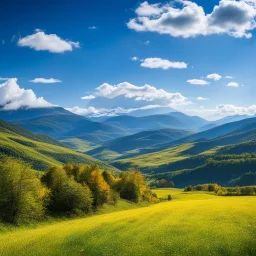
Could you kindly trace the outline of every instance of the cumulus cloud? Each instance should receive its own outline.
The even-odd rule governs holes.
[[[212,74],[207,75],[207,77],[205,78],[217,81],[221,79],[223,77],[221,75],[214,73]]]
[[[56,79],[52,78],[48,79],[44,78],[36,78],[34,79],[29,81],[29,82],[36,83],[45,83],[43,84],[51,83],[49,84],[54,83],[59,83],[63,81]]]
[[[95,96],[91,95],[87,96],[81,97],[82,100],[90,100],[95,99]]]
[[[239,84],[236,82],[231,82],[226,85],[229,87],[239,87]]]
[[[184,62],[174,62],[167,60],[159,58],[145,58],[141,64],[142,67],[154,69],[162,69],[166,70],[172,68],[180,69],[184,69],[187,68],[187,64]]]
[[[186,38],[200,36],[198,35],[227,34],[234,37],[243,37],[250,38],[252,35],[250,31],[254,30],[256,26],[255,22],[256,12],[256,4],[251,2],[252,0],[247,1],[239,0],[240,1],[232,0],[221,0],[213,9],[211,13],[206,14],[203,7],[194,2],[185,0],[181,1],[173,1],[169,4],[150,4],[147,2],[141,3],[135,12],[137,17],[130,20],[127,24],[128,28],[132,29],[138,32],[148,31],[163,34],[168,34],[174,37],[182,37]]]
[[[191,80],[187,80],[187,82],[193,85],[207,85],[210,83],[208,81],[201,79],[189,79]]]
[[[210,100],[207,98],[201,97],[197,97],[198,102],[199,101],[201,101]]]
[[[37,51],[48,51],[54,53],[62,53],[67,51],[71,51],[75,48],[79,48],[80,46],[79,42],[74,42],[62,39],[58,36],[55,34],[46,34],[42,31],[38,30],[36,30],[34,34],[21,38],[18,41],[18,46],[25,47],[29,47]]]
[[[127,82],[125,82],[115,85],[111,85],[107,83],[103,84],[97,88],[96,88],[98,96],[104,97],[112,99],[122,95],[127,98],[133,99],[136,101],[147,101],[154,102],[154,104],[159,104],[167,106],[168,105],[186,105],[192,103],[185,97],[179,93],[170,93],[162,89],[158,89],[155,87],[148,85],[140,86],[136,86]]]
[[[18,84],[17,83],[17,78],[13,78],[8,80],[4,83],[0,85],[0,102],[1,110],[16,110],[20,108],[38,108],[49,107],[53,106],[53,105],[45,100],[41,97],[38,98],[33,91],[29,89],[27,90],[20,88]]]

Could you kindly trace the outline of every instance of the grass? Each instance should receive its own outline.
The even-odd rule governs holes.
[[[212,194],[198,193],[193,192],[185,193],[180,190],[174,189],[168,190],[163,189],[154,191],[160,196],[173,195],[174,201],[162,203],[148,207],[126,210],[121,210],[123,206],[119,206],[120,211],[96,216],[57,223],[26,230],[22,229],[16,231],[0,234],[0,256],[14,255],[25,256],[35,255],[39,256],[48,255],[54,256],[61,255],[92,255],[96,256],[115,255],[138,255],[142,256],[165,255],[194,255],[198,256],[213,255],[225,255],[236,256],[246,255],[251,256],[256,255],[256,244],[255,240],[256,232],[256,197],[219,197]]]
[[[69,138],[61,140],[62,143],[75,150],[81,152],[85,152],[94,149],[97,145],[93,143],[92,142],[77,138]]]
[[[123,165],[127,165],[127,163],[130,167],[141,168],[145,168],[149,167],[153,169],[159,167],[159,166],[168,164],[182,160],[183,160],[189,157],[189,155],[185,155],[184,152],[192,148],[193,148],[194,144],[192,143],[188,143],[190,144],[185,144],[171,148],[161,151],[153,153],[145,154],[140,156],[119,160],[114,163],[122,166]]]
[[[53,166],[60,165],[64,163],[75,163],[92,164],[96,164],[103,169],[118,172],[117,169],[99,160],[97,160],[85,154],[80,153],[73,150],[69,148],[63,147],[41,142],[36,141],[28,139],[17,134],[0,131],[0,153],[17,158],[24,160],[32,164],[33,169],[41,171],[46,170],[48,167]]]

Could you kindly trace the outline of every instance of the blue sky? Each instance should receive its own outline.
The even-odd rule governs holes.
[[[99,115],[108,113],[110,108],[128,109],[145,106],[170,106],[190,114],[195,114],[212,119],[233,114],[256,114],[255,98],[256,90],[255,81],[256,38],[255,27],[256,8],[254,0],[242,1],[170,1],[137,1],[133,0],[111,1],[56,1],[14,1],[2,2],[0,12],[1,19],[0,24],[0,78],[16,78],[20,88],[31,89],[38,98],[43,97],[45,101],[70,109],[77,106],[76,112]],[[51,33],[66,43],[55,47],[61,52],[45,49],[38,50],[42,45],[40,37],[36,42],[27,37],[41,32],[47,39]],[[209,19],[209,25],[205,26],[206,21],[192,20],[198,13],[198,19],[205,18],[207,14],[213,13],[214,6],[219,8]],[[44,83],[33,83],[35,78],[45,78]],[[94,100],[82,100],[81,96],[95,96]],[[219,74],[221,79],[215,77],[206,78],[210,74]],[[46,83],[51,78],[61,81],[56,83]],[[135,25],[127,25],[131,19],[135,19]],[[0,106],[5,104],[5,100],[0,96]],[[200,85],[193,83],[205,83],[197,80],[202,80],[210,84]],[[112,105],[106,104],[103,98],[107,98]],[[108,86],[95,90],[106,82]],[[205,16],[201,15],[198,11],[204,10]],[[148,19],[143,24],[140,17]],[[195,10],[196,14],[189,16],[191,11]],[[188,28],[194,21],[196,26]],[[162,22],[166,14],[169,18]],[[4,90],[0,91],[4,99]],[[112,90],[107,95],[105,90]],[[224,77],[232,75],[232,79]],[[122,105],[126,100],[130,103]],[[158,68],[152,68],[155,63]],[[152,87],[142,87],[146,84]],[[154,98],[154,93],[160,96]],[[11,97],[9,101],[17,100]],[[130,59],[137,56],[137,60]],[[43,47],[47,47],[43,41]]]

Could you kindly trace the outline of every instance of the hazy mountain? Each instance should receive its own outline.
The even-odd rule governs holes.
[[[88,119],[84,117],[74,114],[62,108],[56,107],[58,108],[31,109],[22,109],[15,111],[0,111],[0,118],[11,121],[11,122],[20,126],[35,133],[46,134],[55,138],[60,139],[71,137],[84,138],[90,141],[90,138],[95,141],[94,137],[98,132],[97,140],[102,141],[115,138],[129,134],[127,132],[117,127],[113,127],[107,124],[95,122]]]
[[[188,130],[195,130],[201,126],[207,123],[208,121],[198,117],[187,116],[187,115],[178,112],[169,113],[164,115],[155,115],[139,117],[130,116],[126,115],[113,117],[108,119],[104,121],[104,123],[121,128],[133,133],[149,130],[166,129],[166,128],[177,129],[182,129],[186,128]]]

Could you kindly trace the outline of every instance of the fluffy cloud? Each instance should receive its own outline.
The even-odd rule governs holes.
[[[46,101],[42,97],[38,98],[33,91],[29,89],[27,90],[20,88],[18,84],[17,83],[17,78],[13,78],[0,85],[0,102],[1,110],[16,110],[20,108],[34,108],[49,107],[53,106],[52,104]]]
[[[4,78],[6,77],[2,78],[4,77],[0,77],[0,81],[5,81],[11,79],[9,78]]]
[[[210,83],[208,81],[200,79],[191,79],[186,81],[189,83],[195,85],[207,85]]]
[[[186,97],[179,93],[169,93],[162,89],[158,89],[155,87],[148,85],[140,86],[136,86],[126,82],[115,85],[111,85],[106,82],[97,88],[96,88],[98,96],[104,97],[112,99],[122,95],[127,98],[131,98],[137,101],[147,101],[154,102],[154,104],[160,104],[165,106],[170,105],[176,106],[177,105],[186,105],[190,103]]]
[[[254,30],[256,26],[255,22],[256,12],[256,4],[250,0],[249,1],[237,0],[221,0],[217,6],[215,6],[212,12],[207,15],[202,7],[191,1],[184,0],[182,1],[174,1],[169,4],[161,5],[163,4],[149,4],[147,1],[141,4],[136,11],[137,17],[130,20],[127,25],[130,29],[140,32],[146,31],[155,32],[162,34],[168,34],[174,37],[182,37],[186,38],[193,37],[200,35],[223,34],[227,34],[234,37],[244,37],[249,38],[253,35],[249,32]]]
[[[72,51],[74,47],[75,48],[79,48],[80,47],[79,42],[75,42],[64,40],[59,37],[55,34],[46,34],[42,31],[38,30],[36,30],[34,34],[30,35],[27,36],[18,40],[18,45],[22,47],[29,47],[37,51],[48,51],[54,53],[62,53],[68,51]]]
[[[59,83],[63,81],[56,79],[52,78],[48,79],[44,78],[36,78],[32,80],[30,80],[30,82],[35,83],[46,83],[44,84],[51,83]]]
[[[226,85],[229,87],[239,87],[239,84],[236,82],[231,82]]]
[[[207,98],[201,97],[197,97],[198,102],[199,101],[201,101],[210,100]]]
[[[213,74],[206,75],[208,76],[205,78],[217,81],[221,79],[223,77],[220,75],[215,73]]]
[[[82,100],[90,100],[95,99],[95,96],[91,95],[87,96],[81,97]]]
[[[141,64],[142,67],[154,69],[158,69],[158,68],[166,70],[172,68],[180,69],[184,69],[187,68],[187,64],[183,62],[174,62],[167,60],[159,58],[145,58]]]

